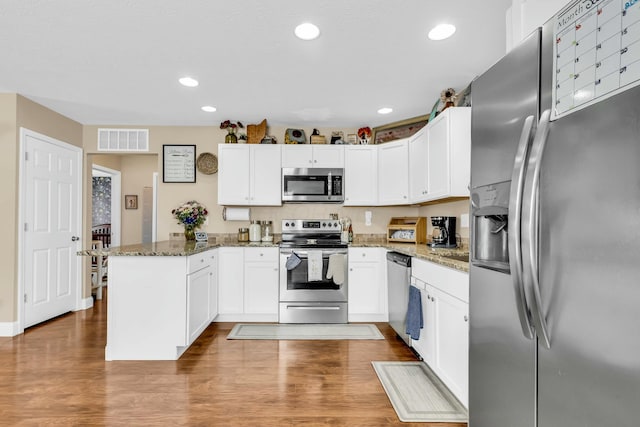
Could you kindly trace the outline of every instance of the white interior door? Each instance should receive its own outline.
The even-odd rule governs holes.
[[[72,310],[77,306],[79,295],[79,266],[77,252],[79,244],[80,178],[81,150],[77,148],[29,131],[23,131],[22,138],[25,153],[22,189],[23,217],[24,221],[22,266],[23,276],[23,326],[28,327]]]

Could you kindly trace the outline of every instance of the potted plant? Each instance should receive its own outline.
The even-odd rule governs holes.
[[[230,120],[226,120],[220,123],[220,129],[226,129],[228,133],[225,137],[225,143],[237,143],[237,138],[235,134],[238,128],[244,128],[243,124],[239,121],[235,122],[231,122]]]
[[[171,211],[172,215],[177,219],[178,223],[184,226],[185,240],[195,240],[195,230],[203,224],[207,218],[208,212],[205,206],[194,200],[184,203]]]

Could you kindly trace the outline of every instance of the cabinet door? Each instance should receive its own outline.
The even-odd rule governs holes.
[[[435,298],[437,306],[437,348],[438,352],[437,359],[437,373],[443,381],[466,407],[468,403],[468,340],[469,334],[468,311],[468,304],[444,292],[434,289]]]
[[[438,353],[437,349],[438,341],[438,308],[433,287],[425,284],[425,290],[422,295],[423,309],[423,319],[425,327],[423,331],[424,333],[424,337],[421,336],[421,341],[424,341],[424,353],[421,354],[425,362],[433,369],[437,369],[438,363]]]
[[[345,190],[344,206],[373,206],[377,204],[378,153],[378,146],[345,146],[345,166],[344,170]]]
[[[218,249],[207,251],[207,255],[210,267],[211,276],[210,285],[210,290],[209,294],[210,296],[209,303],[210,321],[214,321],[218,314]]]
[[[267,262],[247,262],[245,266],[244,308],[244,313],[259,314],[278,314],[278,303],[279,291],[278,286],[279,274],[279,270],[277,262],[273,263]]]
[[[409,203],[408,194],[408,139],[400,140],[384,144],[379,147],[378,160],[379,169],[378,170],[378,200],[380,205],[400,205]]]
[[[251,180],[250,205],[275,206],[279,206],[282,204],[281,197],[281,159],[280,146],[276,145],[251,145]]]
[[[313,167],[313,162],[312,145],[301,145],[287,144],[282,146],[282,153],[281,157],[282,161],[282,167],[306,168]]]
[[[344,147],[340,145],[315,145],[313,148],[313,167],[326,168],[344,168]]]
[[[231,144],[223,145],[218,145],[219,157],[218,186],[218,204],[223,205],[246,205],[250,204],[250,146],[246,145]]]
[[[348,259],[348,285],[349,321],[388,321],[388,316],[384,268],[380,257],[381,251],[377,248],[350,248]]]
[[[428,174],[428,144],[427,129],[425,127],[413,136],[409,141],[409,197],[411,203],[419,203],[428,200],[428,191],[429,187]]]
[[[244,301],[244,261],[243,248],[235,247],[222,247],[218,249],[218,287],[219,291],[218,300],[219,314],[242,314]]]
[[[210,322],[210,313],[209,309],[212,272],[209,265],[205,268],[201,269],[194,273],[187,275],[187,331],[188,343],[191,344],[204,330]]]
[[[428,137],[427,170],[429,187],[428,192],[429,199],[433,199],[449,195],[450,189],[449,129],[449,114],[444,114],[428,127]]]

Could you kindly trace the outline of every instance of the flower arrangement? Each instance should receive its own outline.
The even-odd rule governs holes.
[[[361,144],[368,144],[370,137],[371,139],[372,132],[370,128],[368,127],[363,127],[358,129],[357,134]]]
[[[178,224],[182,224],[185,229],[185,235],[188,241],[195,239],[194,231],[204,223],[208,214],[206,207],[194,200],[184,203],[171,211],[172,215],[178,220]]]
[[[220,123],[220,129],[226,129],[229,134],[235,134],[237,128],[244,128],[243,124],[239,121],[237,122],[231,122],[230,120],[226,120]]]

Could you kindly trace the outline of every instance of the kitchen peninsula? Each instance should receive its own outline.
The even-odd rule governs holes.
[[[208,242],[176,241],[167,241],[110,248],[101,253],[109,256],[107,344],[105,350],[105,360],[177,360],[217,315],[217,249],[222,244],[213,240]],[[277,243],[242,244],[260,248],[277,247]],[[97,255],[96,251],[81,251],[80,255]],[[222,242],[226,245],[233,245],[233,242]]]

